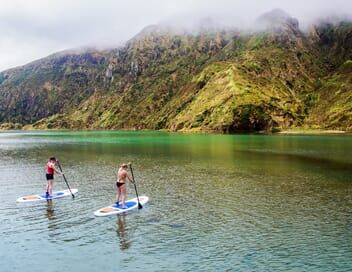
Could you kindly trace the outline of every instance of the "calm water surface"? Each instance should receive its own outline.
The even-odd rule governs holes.
[[[352,136],[214,135],[189,135],[154,132],[0,132],[0,271],[217,271],[352,271]],[[141,209],[122,216],[95,218],[92,212],[114,201],[114,184],[117,165],[123,162],[132,162],[139,195],[149,195],[151,201]],[[44,166],[48,157],[53,155],[59,158],[66,176],[72,187],[79,189],[79,197],[44,202],[16,204],[15,200],[22,195],[45,192]],[[59,175],[55,181],[55,189],[65,189],[66,185]],[[133,186],[128,186],[128,197],[135,197]]]

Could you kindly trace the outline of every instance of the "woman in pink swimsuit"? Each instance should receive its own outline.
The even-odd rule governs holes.
[[[54,177],[54,173],[63,174],[63,173],[55,168],[56,163],[56,159],[55,157],[51,157],[47,163],[46,166],[46,176],[47,182],[46,191],[46,195],[47,197],[52,196],[53,185]]]

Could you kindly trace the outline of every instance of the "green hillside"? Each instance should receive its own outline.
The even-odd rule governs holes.
[[[145,29],[122,47],[105,51],[89,50],[62,52],[24,66],[0,73],[0,122],[4,128],[17,128],[24,124],[28,128],[111,129],[154,129],[215,131],[225,133],[245,131],[273,131],[290,128],[304,127],[352,130],[352,97],[351,93],[352,55],[352,22],[333,23],[321,22],[304,33],[299,29],[298,21],[279,10],[275,10],[260,17],[256,22],[259,28],[251,31],[204,29],[196,33],[177,31],[161,26],[152,26]]]

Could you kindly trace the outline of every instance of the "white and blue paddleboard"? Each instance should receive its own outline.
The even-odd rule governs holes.
[[[68,196],[71,196],[71,193],[75,195],[79,192],[78,191],[77,189],[71,189],[71,192],[70,192],[67,188],[66,190],[56,191],[50,196],[45,195],[47,194],[36,195],[36,194],[24,196],[17,199],[16,202],[30,202],[43,200],[47,200],[56,199]]]
[[[122,213],[138,208],[138,202],[136,197],[125,202],[127,208],[122,209],[122,203],[118,204],[120,205],[115,204],[102,208],[94,212],[94,215],[97,216],[105,216],[114,215]],[[139,199],[139,201],[142,206],[148,202],[149,200],[150,199],[146,196],[140,196]]]

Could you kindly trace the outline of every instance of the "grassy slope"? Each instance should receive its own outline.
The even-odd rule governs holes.
[[[312,101],[313,106],[308,118],[306,124],[313,127],[317,127],[325,129],[339,129],[352,131],[352,40],[352,22],[342,22],[337,24],[324,23],[315,29],[314,34],[316,39],[315,44],[316,50],[320,51],[320,61],[328,67],[328,72],[322,77],[316,79],[316,87]]]
[[[352,61],[348,60],[335,72],[331,75],[324,78],[321,82],[321,86],[318,90],[318,95],[316,99],[316,106],[311,112],[306,123],[312,126],[317,125],[322,128],[331,129],[344,129],[352,131],[352,94],[351,96],[352,88]]]
[[[264,35],[251,35],[235,40],[225,48],[225,54],[230,55],[230,60],[212,63],[193,79],[198,85],[204,85],[190,104],[173,121],[172,128],[177,129],[183,128],[194,129],[198,127],[218,131],[246,131],[271,129],[278,126],[283,127],[302,124],[306,115],[308,106],[304,102],[306,98],[312,91],[314,82],[310,79],[316,76],[321,70],[314,57],[305,53],[307,45],[305,40],[297,36],[293,41],[290,39],[281,43],[274,41],[277,37],[270,34]]]
[[[53,114],[66,112],[77,106],[94,92],[95,88],[102,86],[101,79],[99,75],[100,70],[106,66],[105,61],[106,58],[104,54],[96,51],[89,51],[87,52],[62,52],[24,66],[5,71],[1,73],[2,81],[0,85],[0,122],[17,122],[25,124],[33,122]]]

